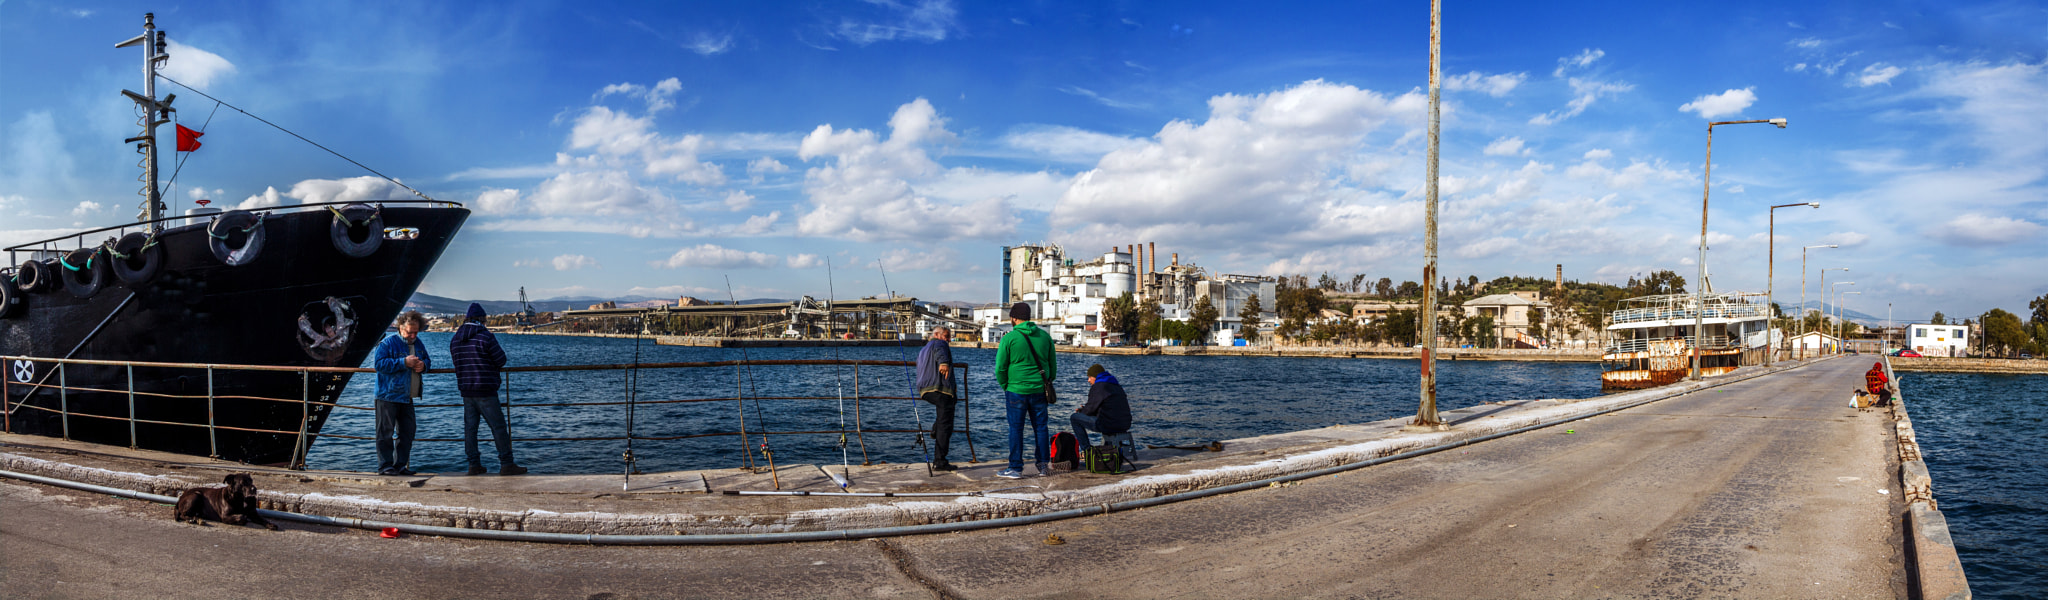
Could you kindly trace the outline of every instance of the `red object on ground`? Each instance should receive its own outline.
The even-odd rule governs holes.
[[[402,535],[399,529],[394,527],[389,527],[382,530],[380,534],[380,537],[388,539],[394,539],[398,538]]]
[[[184,152],[197,151],[203,144],[197,139],[204,135],[204,132],[193,130],[181,125],[176,125],[177,137],[177,151]]]

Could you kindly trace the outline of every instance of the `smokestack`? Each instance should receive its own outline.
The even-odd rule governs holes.
[[[1134,268],[1134,273],[1142,270],[1144,261],[1143,246],[1141,244],[1131,246],[1133,249],[1135,261],[1133,264]]]
[[[1157,255],[1156,246],[1156,242],[1148,242],[1150,249],[1149,255],[1151,256],[1152,264],[1151,262],[1152,272],[1156,272],[1156,261]]]
[[[1556,264],[1556,288],[1560,289],[1560,290],[1564,288],[1562,280],[1562,264]]]
[[[1172,266],[1177,269],[1178,263],[1178,253],[1172,253]]]

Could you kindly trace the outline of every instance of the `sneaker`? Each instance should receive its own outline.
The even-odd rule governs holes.
[[[1050,465],[1046,463],[1039,463],[1035,466],[1037,467],[1038,476],[1042,477],[1049,476],[1051,473]]]
[[[499,475],[504,476],[508,476],[521,475],[527,473],[528,469],[522,466],[514,465],[509,466],[503,466],[499,472]]]
[[[485,474],[488,471],[483,467],[479,465],[473,465],[468,468],[467,473],[468,476],[476,476]]]
[[[934,471],[955,471],[958,467],[948,462],[935,462],[932,467]]]
[[[406,468],[399,468],[394,471],[395,474],[401,476],[412,476],[417,474],[416,472]]]
[[[1022,479],[1024,476],[1020,469],[1006,468],[997,473],[998,477],[1010,479]]]
[[[398,476],[399,474],[396,470],[392,469],[382,469],[376,473],[381,476]]]

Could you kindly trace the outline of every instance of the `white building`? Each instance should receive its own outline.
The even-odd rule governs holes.
[[[1110,252],[1081,259],[1057,245],[1004,247],[1003,252],[1003,307],[1020,301],[1032,306],[1033,320],[1050,333],[1056,342],[1095,347],[1119,340],[1120,335],[1103,330],[1101,316],[1105,303],[1128,292],[1141,304],[1149,300],[1159,304],[1162,319],[1185,321],[1192,316],[1192,305],[1200,298],[1208,297],[1218,310],[1217,340],[1226,340],[1222,331],[1235,332],[1240,320],[1236,314],[1250,297],[1259,295],[1265,321],[1271,323],[1275,284],[1267,278],[1226,275],[1211,279],[1201,267],[1181,264],[1176,253],[1168,267],[1160,269],[1155,250],[1148,261],[1146,245],[1115,247]],[[992,316],[1007,325],[1006,308]],[[986,323],[982,310],[977,308],[975,321]],[[984,325],[985,338],[992,327]]]
[[[1944,356],[1957,357],[1967,355],[1971,327],[1963,325],[1914,324],[1907,326],[1906,347],[1927,356]]]
[[[1799,356],[1802,351],[1808,356],[1833,352],[1839,346],[1839,341],[1836,337],[1820,332],[1808,332],[1791,338],[1790,350],[1795,356]]]

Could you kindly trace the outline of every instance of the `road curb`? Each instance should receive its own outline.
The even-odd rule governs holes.
[[[638,514],[599,512],[503,511],[314,493],[262,492],[261,501],[269,516],[332,525],[370,528],[397,527],[431,535],[561,543],[658,545],[763,543],[908,535],[1011,526],[1136,509],[1317,477],[1433,453],[1604,414],[1812,364],[1804,363],[1740,372],[1709,380],[1560,403],[1460,425],[1451,431],[1396,434],[1388,438],[1286,454],[1264,461],[1170,475],[1138,476],[1079,490],[1051,492],[1038,499],[1009,496],[974,496],[943,500],[877,502],[859,506],[747,515]],[[105,493],[150,494],[160,502],[181,492],[188,484],[174,478],[93,468],[0,452],[0,475]]]

